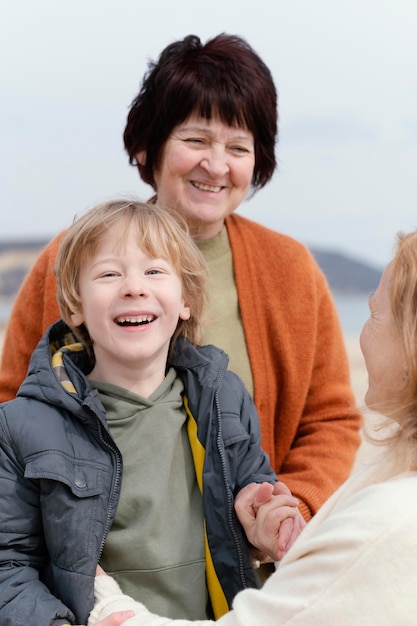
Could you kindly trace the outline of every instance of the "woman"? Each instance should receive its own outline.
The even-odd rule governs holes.
[[[363,329],[360,340],[369,376],[369,383],[365,401],[369,409],[384,413],[390,420],[387,425],[397,428],[386,437],[388,446],[381,458],[353,476],[323,507],[302,533],[261,590],[245,590],[236,596],[233,610],[216,622],[225,626],[278,625],[317,626],[327,624],[342,626],[357,626],[373,624],[380,626],[415,626],[417,611],[417,596],[415,592],[415,566],[417,558],[417,370],[417,231],[407,235],[400,235],[395,257],[385,270],[377,290],[369,299],[370,317]],[[112,612],[131,609],[137,616],[125,623],[133,626],[165,626],[171,621],[151,615],[143,606],[132,603],[123,596],[108,576],[96,576],[96,605],[88,625],[117,626],[130,614],[119,615]],[[268,517],[268,504],[263,504],[258,512],[256,523]],[[177,620],[173,624],[183,626],[190,624],[208,625],[214,622]],[[242,513],[245,509],[237,499],[236,508]]]
[[[137,164],[141,178],[153,187],[161,206],[181,212],[208,263],[210,276],[205,342],[220,345],[230,356],[230,369],[238,373],[253,396],[261,421],[263,445],[277,474],[299,500],[303,517],[308,520],[349,475],[359,443],[360,416],[356,410],[349,380],[348,363],[338,318],[325,278],[306,248],[296,241],[234,214],[249,192],[264,186],[272,177],[276,164],[274,151],[277,131],[277,96],[271,73],[251,47],[239,37],[222,34],[202,45],[197,37],[189,36],[168,46],[150,67],[130,111],[124,135],[125,146],[132,164]],[[0,400],[12,399],[24,377],[31,354],[47,327],[59,317],[52,269],[61,234],[46,247],[18,293],[5,338],[0,380]]]

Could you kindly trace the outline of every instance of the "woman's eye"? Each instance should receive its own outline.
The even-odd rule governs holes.
[[[250,152],[248,148],[243,146],[239,146],[238,145],[234,146],[231,146],[230,149],[234,152],[241,154],[247,154]]]
[[[188,143],[200,144],[204,144],[204,140],[202,138],[194,137],[188,137],[190,138],[186,138],[184,141]]]

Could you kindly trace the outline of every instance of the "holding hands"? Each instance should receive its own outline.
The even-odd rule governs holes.
[[[237,516],[245,531],[247,537],[250,542],[257,550],[253,557],[261,563],[281,560],[306,525],[305,521],[298,509],[298,500],[291,493],[284,483],[278,482],[273,485],[266,483],[259,484],[251,483],[241,490],[237,495],[235,501],[235,508]]]

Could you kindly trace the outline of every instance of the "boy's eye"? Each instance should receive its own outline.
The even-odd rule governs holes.
[[[147,276],[148,275],[153,275],[166,274],[167,272],[167,270],[163,268],[152,268],[146,271]]]

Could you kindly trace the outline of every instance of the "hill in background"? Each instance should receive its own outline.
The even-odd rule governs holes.
[[[330,251],[322,249],[310,247],[310,250],[327,278],[330,287],[333,293],[343,294],[347,295],[354,294],[369,294],[377,288],[382,273],[382,269],[378,269],[366,263],[347,255],[334,251]]]
[[[354,294],[368,294],[377,288],[382,271],[347,255],[332,251],[311,247],[310,249],[316,260],[326,276],[330,287],[333,292],[349,295]],[[48,240],[24,240],[20,241],[0,241],[0,301],[6,304],[12,301],[25,276],[46,244]]]
[[[48,240],[24,240],[20,241],[0,241],[0,301],[9,301],[14,298],[25,276],[46,244]]]

